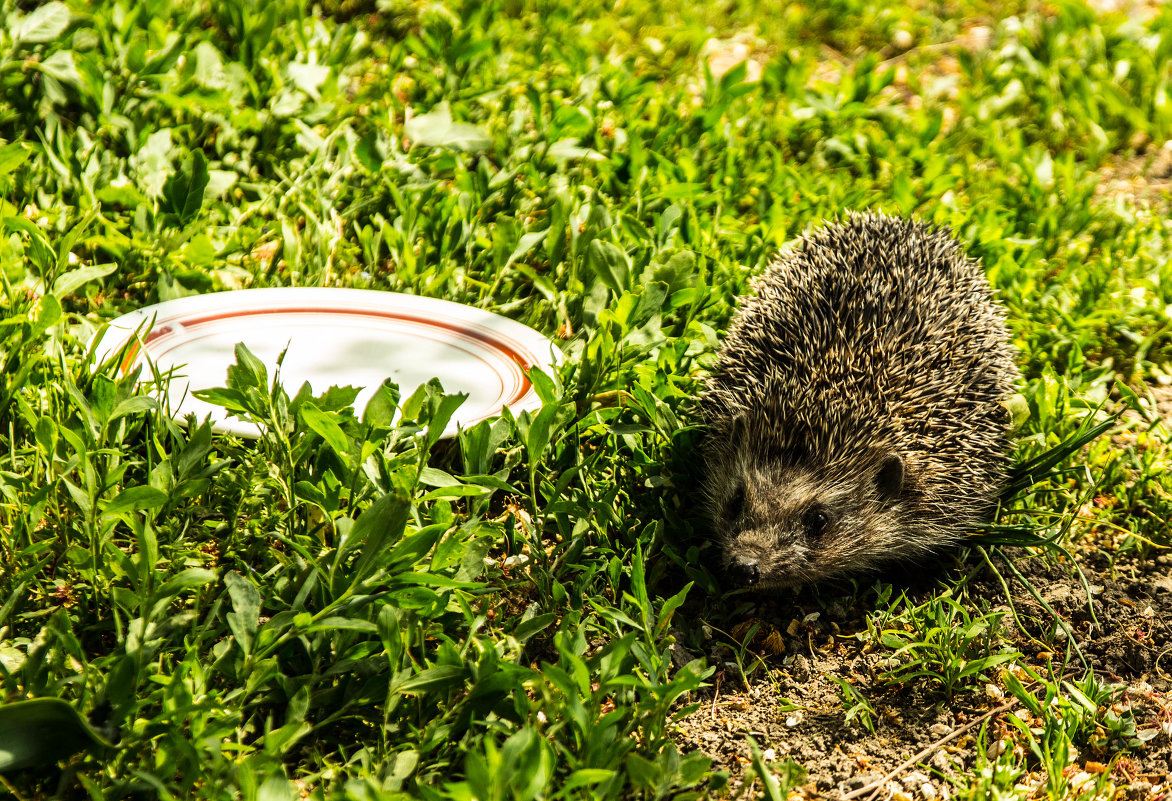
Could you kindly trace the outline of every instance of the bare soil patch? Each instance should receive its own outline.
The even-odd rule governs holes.
[[[1169,198],[1172,191],[1172,140],[1161,147],[1141,146],[1135,155],[1112,158],[1098,171],[1102,178],[1095,189],[1100,197],[1113,200],[1119,197],[1143,207],[1165,209],[1169,204]]]
[[[993,756],[1009,748],[1028,755],[1022,735],[1006,721],[1009,714],[1030,715],[1006,690],[1001,677],[949,699],[929,683],[894,686],[882,680],[886,656],[853,635],[865,629],[866,613],[875,600],[873,592],[836,596],[805,589],[799,594],[755,599],[737,633],[743,634],[757,622],[753,641],[741,659],[749,680],[743,682],[727,638],[681,630],[681,642],[701,640],[710,664],[721,665],[710,689],[695,699],[701,708],[680,722],[678,739],[682,748],[704,751],[737,782],[749,764],[751,737],[771,761],[793,760],[808,772],[804,796],[863,800],[879,782],[878,799],[950,799],[954,780],[966,785],[981,752]],[[1091,669],[1101,681],[1126,687],[1113,705],[1117,713],[1130,713],[1146,741],[1121,754],[1085,746],[1067,771],[1074,785],[1087,787],[1107,772],[1120,799],[1159,799],[1172,791],[1172,555],[1143,559],[1121,557],[1113,566],[1106,554],[1088,554],[1082,566],[1092,592],[1090,605],[1081,579],[1068,566],[1023,556],[1014,562],[1072,634]],[[1011,599],[1007,599],[1000,581],[987,568],[973,577],[971,586],[996,609],[1015,605],[1020,627],[1008,613],[1004,619],[1011,644],[1026,656],[1025,663],[1041,674],[1082,678],[1087,669],[1077,655],[1065,661],[1062,635],[1050,647],[1042,644],[1054,629],[1054,618],[1023,585],[1008,578]],[[838,678],[850,683],[875,707],[874,733],[846,715]],[[1043,776],[1030,772],[1018,782],[1044,795]],[[928,597],[931,588],[896,584],[911,597]]]

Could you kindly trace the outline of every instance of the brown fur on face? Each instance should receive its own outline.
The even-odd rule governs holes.
[[[1002,404],[1018,379],[1001,311],[980,268],[948,233],[906,220],[872,214],[852,216],[806,239],[802,250],[773,264],[757,283],[757,295],[743,301],[700,402],[707,426],[705,487],[709,517],[723,548],[725,568],[735,583],[763,589],[796,585],[839,574],[869,570],[885,561],[920,557],[953,542],[992,510],[1004,473],[1010,419]]]

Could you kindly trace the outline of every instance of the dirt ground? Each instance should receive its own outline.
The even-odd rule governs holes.
[[[972,774],[981,747],[990,757],[1007,748],[1028,749],[1024,735],[1007,723],[1007,715],[1030,716],[996,678],[982,689],[963,691],[950,700],[928,684],[895,687],[879,679],[882,658],[852,634],[865,628],[866,599],[815,597],[807,589],[798,594],[758,600],[748,619],[760,624],[746,658],[747,687],[724,637],[711,637],[707,655],[710,664],[725,665],[706,692],[691,700],[701,707],[680,723],[678,740],[682,750],[701,749],[738,782],[749,762],[751,737],[770,762],[794,761],[808,773],[800,796],[845,799],[949,799],[952,795],[950,778]],[[1142,745],[1117,758],[1107,749],[1084,748],[1066,773],[1075,788],[1092,783],[1107,771],[1121,799],[1161,799],[1172,792],[1172,554],[1144,560],[1125,560],[1112,567],[1105,556],[1092,555],[1081,565],[1090,583],[1097,626],[1092,623],[1082,583],[1070,570],[1037,557],[1014,562],[1069,627],[1097,677],[1105,682],[1126,687],[1114,707],[1118,713],[1130,707]],[[1005,615],[1010,643],[1026,656],[1025,663],[1043,675],[1053,671],[1077,679],[1086,671],[1076,656],[1062,669],[1063,649],[1048,651],[1038,641],[1044,631],[1023,632]],[[872,734],[858,720],[847,722],[837,677],[848,681],[872,703],[877,713]],[[1049,615],[1021,585],[1009,585],[1021,620],[1043,622]],[[1007,608],[1003,587],[987,569],[973,579],[973,588],[995,608]],[[1016,782],[1045,795],[1043,775],[1030,772]],[[912,598],[929,595],[930,588],[895,584]],[[768,654],[753,672],[754,654]]]

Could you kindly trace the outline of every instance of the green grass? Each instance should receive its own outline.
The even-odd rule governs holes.
[[[738,597],[726,600],[689,493],[697,439],[691,402],[736,300],[774,251],[814,223],[850,208],[878,208],[950,225],[984,263],[1008,306],[1029,410],[1017,456],[1023,462],[1062,442],[1099,413],[1172,378],[1172,232],[1158,209],[1096,193],[1104,170],[1172,137],[1172,11],[1141,22],[1093,14],[1079,4],[922,3],[720,4],[661,13],[656,3],[389,3],[309,6],[299,1],[0,3],[0,414],[0,701],[62,697],[106,740],[61,763],[6,775],[10,790],[31,798],[54,795],[238,798],[587,798],[703,795],[725,785],[703,756],[678,754],[670,729],[713,668],[672,663],[673,614],[686,602],[690,621],[735,619]],[[435,387],[353,411],[351,390],[282,388],[243,354],[218,397],[267,424],[257,444],[174,423],[137,379],[94,364],[87,345],[102,322],[135,307],[192,293],[289,285],[362,287],[440,297],[498,311],[558,338],[569,359],[560,374],[541,381],[542,410],[475,426],[453,444],[437,439],[456,403]],[[1172,495],[1166,427],[1132,420],[1120,446],[1102,439],[1059,463],[1060,477],[1026,488],[1000,522],[1078,547],[1144,552],[1169,542]],[[876,644],[893,651],[892,683],[926,675],[950,695],[994,674],[1003,658],[994,617],[966,597],[942,595],[927,608],[875,609]],[[955,793],[978,797],[1043,764],[1060,784],[1072,742],[1088,742],[1092,710],[1052,679],[1065,712],[1026,732],[1031,755],[990,757],[989,772]],[[741,67],[713,76],[702,56],[707,40],[742,35],[761,79]],[[989,48],[969,52],[956,41],[976,24],[992,29]],[[1115,721],[1110,749],[1127,753],[1126,721]],[[959,638],[931,638],[961,619]]]

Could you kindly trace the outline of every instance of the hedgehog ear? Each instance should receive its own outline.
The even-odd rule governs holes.
[[[899,454],[893,453],[887,456],[881,461],[875,477],[876,484],[881,498],[892,499],[896,497],[902,489],[904,481],[904,465],[903,460]]]

